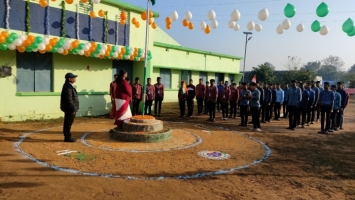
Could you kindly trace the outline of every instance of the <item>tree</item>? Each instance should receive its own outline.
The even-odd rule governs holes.
[[[323,65],[321,69],[319,70],[318,70],[317,74],[320,76],[322,76],[323,80],[336,80],[338,75],[337,73],[337,69],[336,66],[330,65]]]
[[[257,81],[264,82],[274,82],[275,78],[274,71],[274,69],[269,66],[268,66],[264,64],[260,64],[262,65],[258,65],[258,67],[253,67],[251,72],[250,73],[250,80],[252,80],[253,76],[256,75],[257,79]]]
[[[312,72],[317,72],[321,67],[321,63],[320,61],[317,61],[313,62],[309,62],[306,64],[305,64],[303,68],[307,70],[314,71]]]
[[[344,62],[340,57],[336,56],[334,56],[330,55],[329,57],[324,59],[323,61],[322,59],[322,65],[329,66],[334,66],[336,67],[336,71],[342,71],[343,67],[345,63]]]
[[[347,71],[350,73],[355,73],[355,64]]]
[[[301,59],[297,57],[294,57],[288,56],[288,60],[287,61],[283,63],[283,66],[288,70],[296,70],[300,69],[301,63]]]
[[[272,64],[268,62],[266,62],[263,64],[273,69],[274,70],[275,70],[275,66]]]

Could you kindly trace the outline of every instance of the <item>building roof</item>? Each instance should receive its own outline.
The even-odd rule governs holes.
[[[177,50],[189,52],[202,54],[207,55],[215,56],[225,58],[227,58],[239,60],[243,59],[243,57],[241,57],[229,55],[219,53],[209,52],[207,51],[190,48],[174,45],[158,42],[154,42],[154,46],[160,47]]]
[[[124,8],[122,9],[134,11],[140,13],[142,13],[146,11],[146,8],[138,7],[140,6],[135,6],[135,5],[120,1],[121,0],[102,0],[102,2],[108,4],[113,5],[117,7]],[[159,13],[153,11],[154,15],[155,18],[159,17]]]

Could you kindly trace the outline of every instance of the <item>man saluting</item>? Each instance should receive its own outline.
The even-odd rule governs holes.
[[[79,102],[77,92],[73,85],[76,81],[76,77],[78,76],[71,73],[67,73],[65,76],[66,81],[65,82],[62,89],[61,96],[60,108],[64,113],[64,122],[63,126],[64,142],[74,142],[77,140],[71,136],[71,127],[74,121],[74,119],[79,107]]]

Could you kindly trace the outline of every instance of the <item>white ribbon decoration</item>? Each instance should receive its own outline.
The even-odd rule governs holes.
[[[79,22],[80,24],[79,17],[79,4],[77,4],[76,7],[77,7],[76,14],[76,37],[79,41],[80,40],[79,31],[80,27]]]
[[[6,19],[5,21],[6,23],[5,27],[8,31],[9,27],[9,23],[10,9],[11,9],[9,4],[9,0],[6,0],[6,9],[7,7],[6,15]]]
[[[118,45],[119,41],[119,22],[118,24],[119,17],[120,16],[116,15],[116,23],[115,21],[116,25],[116,45]]]

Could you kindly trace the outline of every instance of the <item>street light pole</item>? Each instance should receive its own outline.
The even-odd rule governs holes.
[[[242,32],[246,35],[245,50],[244,59],[243,74],[243,83],[245,80],[245,73],[246,59],[247,45],[248,41],[253,37],[250,37],[248,38],[249,33],[251,36],[252,34],[252,32]]]

